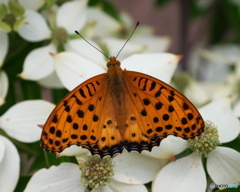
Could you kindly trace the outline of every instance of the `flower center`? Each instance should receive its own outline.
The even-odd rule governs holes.
[[[12,13],[8,13],[10,14],[7,14],[3,21],[4,21],[10,25],[12,27],[14,24],[16,20],[16,18]]]
[[[105,186],[112,181],[114,173],[114,166],[115,166],[112,161],[112,158],[109,157],[102,159],[100,157],[96,156],[89,156],[80,162],[79,163],[80,170],[82,171],[81,180],[81,181],[85,187],[87,187],[91,189],[97,188],[100,186]]]
[[[217,128],[213,123],[209,121],[205,121],[205,126],[204,131],[201,135],[194,138],[188,140],[188,144],[189,148],[196,152],[196,153],[200,155],[204,155],[205,157],[213,150],[220,144],[218,132]]]
[[[57,29],[53,30],[52,35],[52,40],[53,44],[55,44],[58,48],[62,49],[63,48],[65,43],[67,42],[68,38],[68,34],[66,30],[64,28],[60,27],[61,28],[55,28]],[[64,50],[59,50],[62,51]]]

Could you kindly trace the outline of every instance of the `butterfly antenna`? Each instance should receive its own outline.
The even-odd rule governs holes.
[[[106,57],[110,60],[110,58],[103,52],[95,46],[92,44],[82,36],[79,32],[75,30],[75,33],[78,35],[83,39],[90,45],[100,52]]]
[[[116,60],[118,56],[125,46],[132,36],[138,26],[140,22],[137,22],[137,23],[134,29],[131,34],[127,40],[118,53],[116,57]]]

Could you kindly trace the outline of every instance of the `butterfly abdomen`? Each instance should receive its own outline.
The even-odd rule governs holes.
[[[112,68],[109,69],[107,74],[109,91],[112,105],[112,112],[114,115],[116,119],[118,127],[119,127],[119,131],[122,137],[125,131],[126,127],[126,120],[129,115],[129,111],[127,98],[125,92],[126,94],[126,87],[127,89],[126,83],[124,79],[124,75],[125,75],[123,71],[119,66],[114,66],[116,67]]]

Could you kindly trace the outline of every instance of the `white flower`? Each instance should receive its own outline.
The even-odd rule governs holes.
[[[20,168],[20,158],[17,150],[15,146],[5,137],[1,135],[0,136],[0,191],[14,191],[15,188],[17,184],[19,178]]]
[[[54,105],[46,101],[40,100],[29,100],[27,101],[23,101],[18,103],[14,105],[5,112],[0,118],[0,126],[9,136],[13,137],[13,138],[26,143],[38,141],[40,137],[42,129],[41,129],[37,126],[40,125],[44,124],[48,116],[53,109]]]
[[[152,188],[153,192],[158,191],[173,191],[175,192],[188,191],[205,192],[207,185],[206,178],[201,159],[201,157],[194,153],[193,154],[170,163],[163,168],[158,174],[153,183]],[[207,163],[207,169],[208,173],[215,184],[232,183],[238,184],[240,180],[240,153],[230,148],[224,147],[218,147],[208,154]],[[229,142],[235,139],[239,135],[240,129],[240,123],[238,119],[234,116],[230,106],[231,103],[229,98],[223,98],[225,99],[216,100],[205,106],[199,110],[205,120],[209,120],[218,126],[219,139],[221,143]]]
[[[79,169],[78,165],[71,163],[62,163],[58,166],[53,166],[49,168],[51,169],[42,169],[35,173],[31,179],[30,180],[24,191],[26,192],[37,191],[35,192],[42,191],[53,191],[70,192],[68,191],[75,192],[87,192],[88,190],[84,187],[80,181],[81,172]],[[141,184],[129,184],[121,183],[117,181],[112,181],[111,183],[106,186],[102,186],[97,189],[91,190],[94,192],[99,192],[106,191],[113,192],[117,190],[122,191],[128,191],[147,192],[147,190],[145,186]]]

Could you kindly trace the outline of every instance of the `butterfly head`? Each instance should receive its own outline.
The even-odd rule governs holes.
[[[108,62],[107,63],[107,67],[110,68],[118,66],[118,68],[121,64],[120,61],[117,60],[116,57],[110,57]]]

